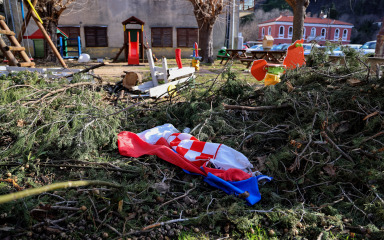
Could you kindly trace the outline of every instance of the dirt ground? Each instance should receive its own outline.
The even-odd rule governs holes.
[[[121,76],[126,74],[123,72],[134,72],[141,73],[144,79],[150,77],[150,71],[148,63],[142,63],[138,66],[129,66],[124,62],[117,63],[110,63],[107,65],[93,70],[94,74],[99,76],[108,81],[116,81],[121,80]],[[215,74],[215,72],[211,71],[212,66],[208,67],[203,65],[198,73],[201,74]],[[88,67],[99,64],[92,62],[85,65],[76,65],[69,68],[84,68]],[[176,67],[175,59],[169,59],[168,62],[168,68]],[[191,66],[187,58],[183,62],[183,66]],[[154,64],[157,66],[161,66],[161,61]],[[217,66],[221,68],[223,66]]]
[[[110,59],[105,61],[109,64],[92,70],[89,72],[100,77],[105,81],[114,82],[120,81],[125,73],[123,72],[136,72],[142,74],[143,80],[151,78],[150,74],[151,75],[148,63],[142,63],[138,66],[128,66],[127,62],[122,62],[112,63]],[[195,75],[200,76],[204,75],[203,79],[213,77],[220,73],[224,66],[224,64],[220,64],[217,60],[214,64],[206,65],[200,63],[200,70]],[[69,69],[83,69],[88,68],[92,66],[100,64],[94,60],[87,63],[80,63],[75,59],[66,59],[65,61]],[[60,68],[62,67],[59,63],[55,64],[48,62],[48,63],[41,59],[35,59],[36,68]],[[246,66],[238,62],[236,62],[232,67],[239,70],[243,71],[244,80],[250,81],[254,80],[247,70],[246,71]],[[177,67],[176,60],[174,59],[167,59],[168,68],[173,68]],[[191,59],[182,59],[183,66],[187,67],[191,67]],[[159,61],[154,64],[159,67],[163,64]]]
[[[139,65],[141,66],[128,66],[127,64],[123,63],[111,63],[107,66],[103,66],[94,70],[94,74],[99,76],[108,80],[118,79],[120,80],[122,75],[124,75],[124,71],[135,72],[141,73],[145,78],[145,76],[150,74],[149,66],[148,63],[143,63]]]

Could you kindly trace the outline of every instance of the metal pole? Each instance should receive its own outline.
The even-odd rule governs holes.
[[[14,22],[13,12],[11,4],[11,2],[12,1],[8,0],[9,4],[9,7],[11,19],[13,28],[13,31],[16,32],[16,30]]]
[[[22,18],[24,22],[25,16],[23,4],[23,1],[22,0],[20,2],[21,8]]]
[[[235,26],[235,1],[237,0],[232,0],[232,31],[231,44],[231,48],[233,49],[235,48],[234,43]]]
[[[231,21],[230,19],[231,15],[230,12],[230,8],[227,4],[226,9],[226,27],[225,40],[224,45],[228,50],[229,46],[229,42],[230,30]]]

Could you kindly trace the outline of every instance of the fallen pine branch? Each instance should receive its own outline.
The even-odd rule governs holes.
[[[348,74],[342,75],[332,75],[326,74],[318,71],[314,71],[312,72],[329,78],[338,79],[346,79],[344,78],[349,77],[353,75],[361,72],[366,71],[366,69],[362,69],[358,70],[354,72]]]
[[[370,137],[367,138],[362,141],[362,143],[366,142],[380,136],[384,134],[384,131],[380,131],[382,132],[379,132]]]
[[[128,173],[138,173],[137,171],[131,170],[127,170],[115,167],[103,167],[85,166],[85,163],[86,164],[95,165],[99,164],[100,165],[104,165],[101,163],[85,162],[81,163],[84,164],[83,166],[79,165],[67,164],[50,164],[40,163],[36,163],[34,164],[43,167],[61,168],[59,169],[67,168],[80,168],[98,170],[113,171],[117,172]],[[23,166],[22,165],[21,163],[8,163],[6,164],[0,164],[0,167],[19,166]]]
[[[88,180],[86,181],[71,181],[59,183],[56,183],[48,185],[42,187],[29,189],[15,193],[8,194],[0,196],[0,204],[19,199],[35,195],[49,191],[52,191],[58,189],[74,187],[78,187],[92,185],[103,185],[112,187],[117,188],[121,188],[122,186],[117,184],[103,181],[93,180]]]
[[[66,220],[71,218],[77,214],[79,212],[75,212],[75,213],[68,215],[67,215],[62,218],[55,220],[46,219],[45,221],[38,223],[32,226],[32,228],[37,228],[37,227],[45,225],[47,223],[52,224],[50,225],[55,225],[64,221],[66,221]]]
[[[198,219],[198,218],[206,216],[211,215],[218,213],[222,213],[224,212],[211,211],[213,212],[208,212],[200,216],[198,216],[190,218],[184,218],[184,219],[180,217],[179,219],[168,220],[168,221],[156,223],[149,225],[143,228],[142,227],[142,231],[145,231],[150,229],[168,224],[180,222],[192,220]],[[246,212],[266,213],[273,212],[271,211],[275,208],[272,208],[268,210],[247,210]],[[127,233],[130,235],[134,234],[135,232],[133,233]]]
[[[271,110],[285,108],[289,107],[291,106],[287,104],[283,104],[279,106],[260,106],[254,107],[248,106],[232,105],[228,105],[223,103],[224,109],[229,110],[240,110],[257,111]]]
[[[76,83],[68,85],[64,87],[48,93],[39,99],[37,100],[24,103],[23,106],[30,105],[30,104],[34,104],[38,103],[51,96],[58,93],[63,92],[71,88],[82,86],[91,85],[96,85],[95,83],[89,82],[79,82],[81,83]],[[103,83],[101,85],[106,85],[109,83]]]
[[[160,205],[158,208],[159,209],[164,206],[172,202],[187,196],[189,193],[190,192],[196,188],[197,187],[194,187],[190,189],[182,195],[168,201]]]
[[[296,157],[295,162],[287,169],[291,172],[292,172],[296,169],[299,169],[300,167],[300,161],[303,156],[303,155],[309,147],[312,142],[312,135],[309,135],[309,140],[307,144],[303,150],[299,155],[296,155]]]
[[[352,162],[354,162],[352,158],[347,154],[338,146],[336,144],[326,133],[327,132],[323,131],[321,132],[321,136],[323,136],[326,140],[329,143],[333,146],[346,158]]]
[[[26,105],[38,103],[42,101],[50,96],[51,96],[58,93],[65,91],[70,88],[82,86],[88,85],[92,85],[95,83],[87,82],[81,82],[79,83],[71,84],[59,89],[50,92],[39,99],[37,100],[28,102],[23,104],[23,106],[27,106]]]

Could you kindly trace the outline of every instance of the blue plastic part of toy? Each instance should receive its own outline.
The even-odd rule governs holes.
[[[233,182],[229,182],[222,179],[208,172],[208,176],[203,180],[212,186],[222,190],[228,194],[232,194],[237,195],[244,193],[246,191],[250,194],[245,200],[249,203],[247,204],[253,205],[259,201],[260,201],[261,197],[258,186],[258,181],[264,179],[268,181],[272,181],[272,178],[267,176],[261,175],[256,177],[252,177],[248,179],[240,181]]]

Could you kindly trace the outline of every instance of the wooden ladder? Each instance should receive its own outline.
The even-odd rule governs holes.
[[[15,36],[15,33],[10,30],[5,21],[5,17],[0,15],[0,34],[5,35],[8,37],[9,41],[13,46],[8,46],[2,38],[0,35],[0,48],[4,55],[7,59],[9,61],[9,65],[11,66],[28,67],[34,67],[35,63],[31,61],[25,51],[25,48],[21,46],[19,42]],[[14,55],[13,52],[15,52],[19,53],[23,61],[24,62],[19,62]]]

